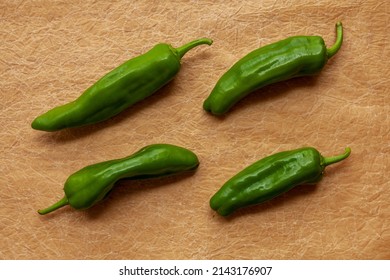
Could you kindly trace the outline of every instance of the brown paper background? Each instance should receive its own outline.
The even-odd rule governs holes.
[[[1,96],[0,211],[0,259],[390,259],[389,112],[389,5],[386,0],[346,1],[267,1],[0,1],[0,92]],[[167,42],[176,47],[199,37],[211,37],[215,43],[211,46],[199,46],[183,58],[181,71],[171,83],[154,95],[104,123],[53,133],[34,131],[29,125],[35,117],[53,107],[71,101],[103,75],[126,60],[147,51],[158,42]],[[345,37],[343,47],[318,76],[296,79],[266,87],[243,100],[225,117],[217,118],[204,112],[201,105],[218,79],[233,63],[251,50],[293,35],[321,35],[329,46],[334,43],[335,37],[334,23],[343,20]],[[175,144],[191,149],[198,155],[201,163],[195,174],[133,182],[120,182],[108,200],[86,211],[77,211],[66,207],[46,216],[39,216],[35,211],[49,205],[63,196],[63,183],[70,174],[89,164],[129,155],[145,145],[160,142]],[[352,148],[352,155],[344,162],[328,167],[322,181],[315,186],[299,187],[267,203],[242,210],[228,218],[220,217],[208,207],[208,201],[224,182],[244,167],[269,154],[303,146],[314,146],[325,155],[340,154],[347,145]]]

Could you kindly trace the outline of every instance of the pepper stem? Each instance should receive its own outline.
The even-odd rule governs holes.
[[[67,197],[66,196],[54,204],[45,209],[39,210],[38,211],[39,214],[44,215],[49,213],[60,208],[69,204],[68,201]]]
[[[345,150],[345,152],[343,154],[331,157],[324,157],[323,160],[323,165],[324,167],[329,165],[332,164],[336,163],[345,159],[350,155],[351,151],[351,150],[348,146]]]
[[[188,43],[180,47],[176,48],[176,50],[180,59],[190,50],[196,46],[204,44],[210,45],[214,42],[211,39],[207,38],[201,38]]]
[[[329,59],[337,53],[341,46],[343,41],[343,29],[342,24],[341,22],[337,22],[336,25],[336,41],[334,45],[327,49],[327,53],[328,59]]]

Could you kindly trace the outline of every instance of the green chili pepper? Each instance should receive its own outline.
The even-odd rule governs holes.
[[[225,113],[239,101],[252,92],[270,84],[296,77],[312,75],[318,73],[325,65],[330,57],[336,54],[342,45],[343,37],[343,31],[341,22],[336,23],[337,37],[335,44],[327,50],[323,38],[316,36],[298,36],[290,37],[281,41],[265,46],[251,52],[234,64],[218,81],[208,98],[204,101],[203,108],[215,115],[221,115]]]
[[[173,174],[190,170],[196,169],[199,164],[198,158],[193,152],[181,147],[167,144],[155,144],[147,146],[130,156],[120,159],[103,162],[88,166],[72,174],[67,180],[64,187],[65,196],[55,204],[43,210],[38,210],[38,213],[43,215],[51,212],[68,204],[75,209],[86,209],[94,205],[98,202],[105,198],[116,182],[121,179],[135,179],[156,177]]]
[[[180,60],[188,51],[197,46],[203,44],[212,45],[212,40],[207,38],[203,38],[191,42],[176,49],[167,44],[158,44],[149,51],[142,55],[129,60],[112,71],[107,74],[89,88],[78,98],[72,102],[55,108],[37,117],[32,123],[31,127],[38,130],[53,131],[71,127],[77,127],[95,123],[111,118],[130,106],[138,102],[151,95],[174,78],[180,69]]]
[[[230,214],[239,208],[264,202],[269,200],[289,190],[298,185],[305,184],[314,184],[321,180],[325,167],[329,165],[343,160],[349,156],[351,152],[350,148],[345,148],[345,153],[337,156],[329,157],[324,157],[315,149],[310,147],[306,147],[295,150],[280,152],[262,159],[249,166],[227,181],[215,195],[211,198],[210,203],[211,208],[217,211],[220,215],[225,216]]]

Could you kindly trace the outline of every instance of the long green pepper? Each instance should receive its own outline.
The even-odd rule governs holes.
[[[107,74],[85,91],[82,95],[72,102],[54,108],[36,118],[31,125],[34,129],[46,131],[56,131],[66,128],[82,126],[99,122],[106,120],[118,114],[130,106],[142,100],[151,95],[174,78],[179,71],[181,58],[190,50],[199,45],[205,44],[212,45],[212,40],[207,38],[203,38],[191,42],[178,48],[174,48],[170,45],[162,43],[158,44],[149,51],[144,54],[129,60]]]
[[[86,209],[91,207],[106,197],[113,187],[116,182],[121,179],[138,179],[165,176],[195,169],[199,166],[199,161],[196,155],[191,151],[184,148],[168,144],[154,144],[145,147],[132,155],[124,158],[107,161],[87,166],[71,175],[65,183],[64,188],[65,196],[60,200],[46,209],[38,210],[38,213],[44,215],[69,204],[72,207],[76,209]]]
[[[213,196],[210,200],[210,207],[221,215],[224,216],[228,215],[240,208],[261,203],[269,200],[288,191],[294,187],[303,184],[315,184],[321,180],[325,167],[345,159],[351,154],[351,148],[346,148],[344,154],[331,157],[323,157],[315,148],[307,147],[288,151],[280,152],[264,158],[254,163],[241,171],[226,182]]]
[[[264,46],[251,52],[235,63],[218,81],[210,94],[203,104],[203,109],[215,115],[221,115],[227,112],[239,101],[254,91],[259,89],[267,85],[296,77],[312,75],[320,72],[330,58],[336,54],[342,45],[343,37],[342,22],[336,23],[337,38],[335,44],[327,49],[323,38],[316,36],[294,36],[269,45]]]

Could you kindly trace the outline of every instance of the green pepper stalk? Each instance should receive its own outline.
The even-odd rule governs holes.
[[[85,91],[82,95],[72,102],[54,108],[36,118],[31,125],[33,129],[48,131],[56,131],[66,128],[82,126],[99,122],[106,120],[118,114],[130,106],[142,100],[151,95],[174,78],[179,71],[181,66],[180,62],[182,57],[190,50],[195,47],[204,44],[211,45],[213,40],[206,38],[201,38],[176,49],[167,44],[158,44],[149,51],[144,54],[129,60],[107,74]]]
[[[295,150],[280,152],[264,158],[247,167],[227,181],[214,195],[210,200],[210,207],[221,215],[224,216],[228,215],[240,208],[265,202],[278,196],[301,184],[314,184],[320,181],[326,166],[330,165],[343,160],[347,158],[351,152],[351,148],[346,148],[343,154],[331,157],[324,157],[315,149],[311,147],[306,147]]]
[[[116,182],[121,179],[135,179],[157,177],[169,175],[196,169],[199,164],[197,156],[191,151],[184,148],[168,144],[154,144],[145,147],[132,155],[124,158],[107,161],[87,166],[71,175],[65,183],[64,188],[65,196],[51,206],[37,212],[42,215],[47,214],[68,204],[75,209],[86,209],[91,207],[106,197],[113,187]]]
[[[323,39],[318,36],[294,36],[269,45],[264,46],[249,53],[234,64],[218,81],[210,94],[203,104],[203,109],[215,115],[221,115],[227,112],[238,102],[249,94],[267,85],[297,77],[318,74],[323,68],[329,59],[335,55],[341,47],[343,39],[343,32],[342,23],[338,22],[336,25],[337,38],[335,44],[329,48],[327,48]]]

